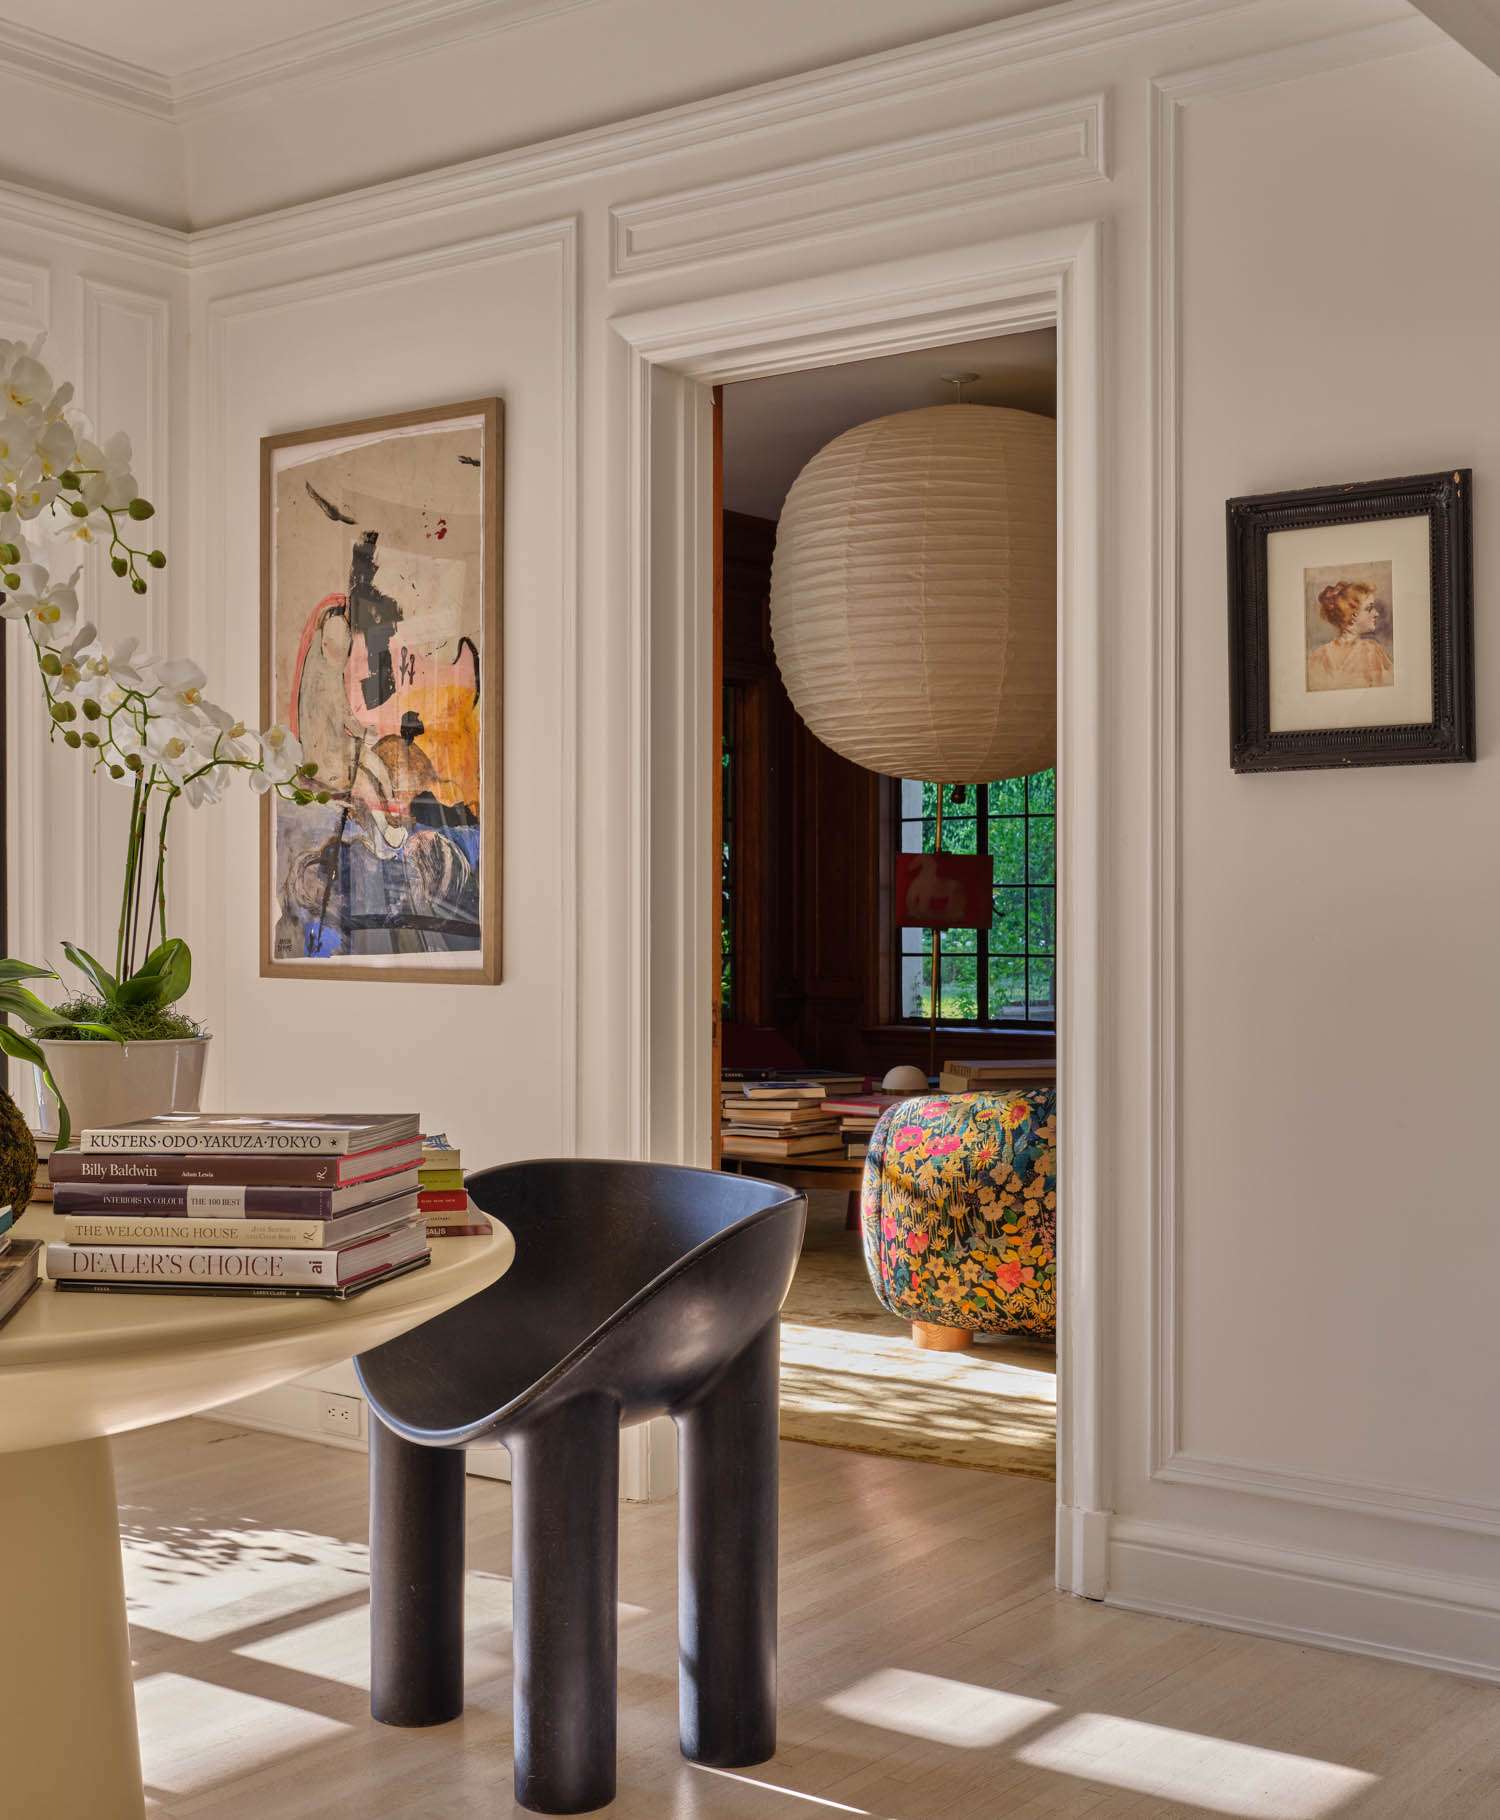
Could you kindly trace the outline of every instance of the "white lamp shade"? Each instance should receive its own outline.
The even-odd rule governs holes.
[[[1055,426],[1051,418],[1007,408],[953,404],[883,416],[845,432],[817,453],[793,482],[779,522],[771,582],[771,628],[776,660],[793,707],[820,741],[859,765],[891,776],[970,784],[1025,775],[1051,766],[1055,757],[1056,529]]]

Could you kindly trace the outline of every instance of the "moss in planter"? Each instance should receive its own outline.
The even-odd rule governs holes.
[[[38,1163],[36,1148],[20,1109],[6,1090],[0,1086],[0,1207],[9,1203],[18,1219],[32,1198]]]
[[[159,1007],[106,1006],[102,1001],[86,996],[79,996],[56,1007],[58,1014],[66,1018],[106,1024],[127,1041],[183,1040],[201,1037],[205,1033],[199,1024],[175,1010]],[[51,1027],[39,1034],[46,1040],[106,1041],[84,1032],[60,1027]]]

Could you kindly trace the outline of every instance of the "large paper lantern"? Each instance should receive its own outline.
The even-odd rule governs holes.
[[[1029,774],[1055,762],[1055,425],[1051,418],[1007,408],[951,403],[877,418],[836,437],[803,468],[789,491],[779,523],[771,579],[771,628],[776,659],[792,705],[818,739],[862,767],[893,776],[967,785]]]

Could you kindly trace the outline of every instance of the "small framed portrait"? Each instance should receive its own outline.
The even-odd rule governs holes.
[[[1474,760],[1475,754],[1472,636],[1470,470],[1232,499],[1227,506],[1230,660],[1231,764],[1237,772]]]

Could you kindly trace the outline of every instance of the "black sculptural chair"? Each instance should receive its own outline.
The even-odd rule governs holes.
[[[486,1290],[356,1361],[376,1421],[371,1430],[372,1715],[384,1723],[418,1727],[453,1720],[463,1708],[464,1447],[480,1440],[503,1440],[512,1460],[515,1789],[521,1805],[555,1814],[604,1806],[615,1797],[618,1428],[669,1413],[679,1432],[679,1693],[681,1750],[691,1760],[721,1768],[761,1763],[774,1753],[778,1503],[779,1315],[801,1249],[806,1201],[780,1185],[692,1169],[625,1161],[530,1161],[478,1172],[466,1184],[475,1203],[510,1227],[517,1248],[512,1270]]]

